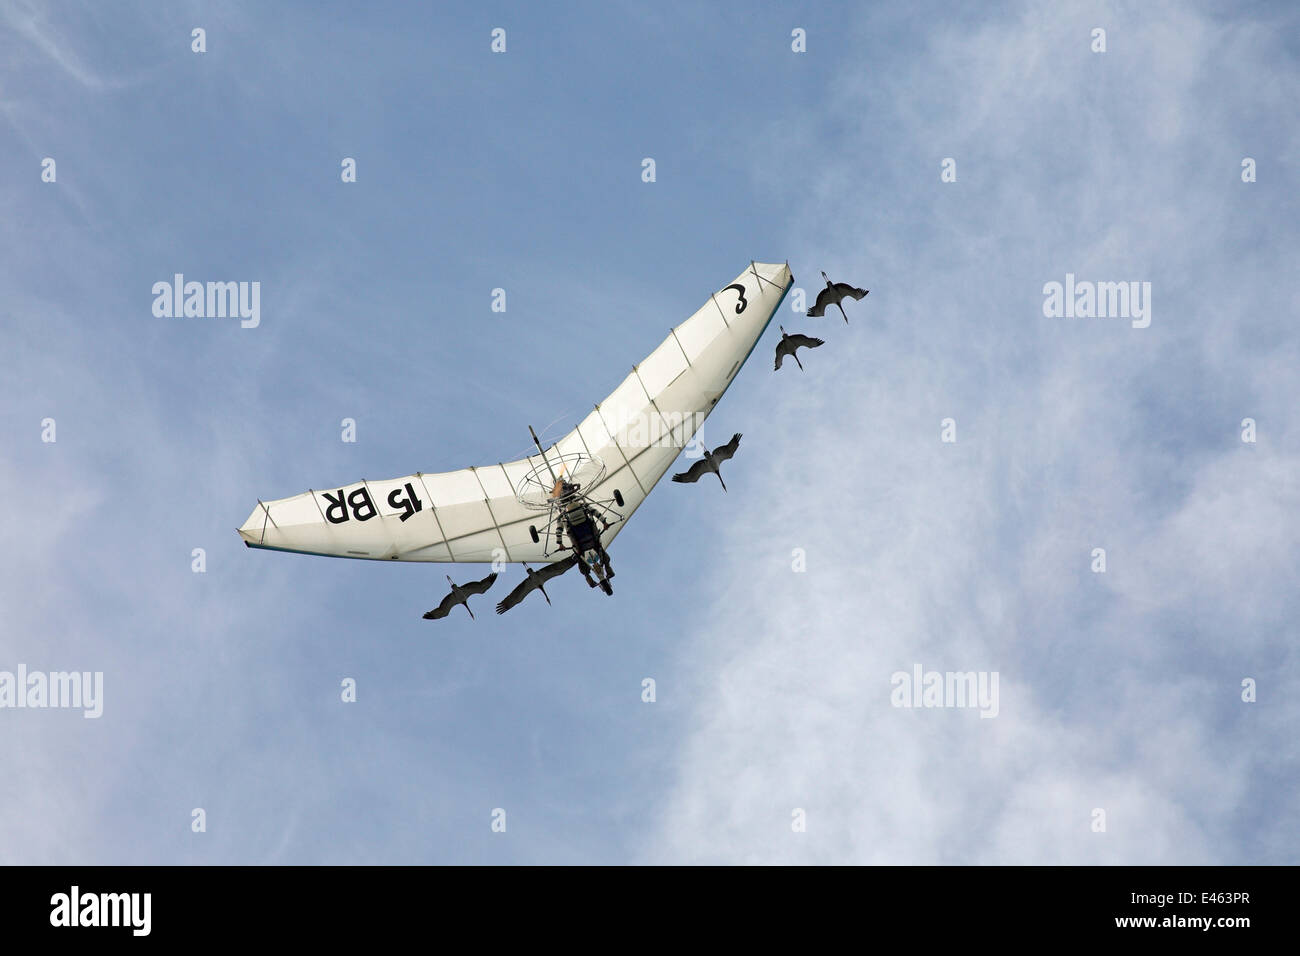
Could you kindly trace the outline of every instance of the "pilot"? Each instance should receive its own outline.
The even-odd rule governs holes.
[[[600,531],[596,528],[592,513],[578,493],[580,484],[559,481],[553,496],[568,501],[563,507],[563,523],[568,529],[571,547],[581,556],[578,564],[589,586],[594,588],[597,583],[591,575],[598,564],[602,566],[606,579],[614,576],[608,555],[600,542]],[[604,527],[608,528],[609,522],[603,521]]]

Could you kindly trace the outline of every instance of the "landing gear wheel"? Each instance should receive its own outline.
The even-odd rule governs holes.
[[[539,543],[540,539],[539,534],[535,526],[531,525],[530,524],[529,529],[530,537],[534,544]]]
[[[600,586],[603,592],[607,595],[612,596],[613,592],[612,587],[608,580],[600,581]]]
[[[622,495],[620,490],[615,489],[613,493],[614,500],[619,507],[623,507],[625,503]]]

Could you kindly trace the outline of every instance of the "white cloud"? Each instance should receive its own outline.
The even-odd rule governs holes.
[[[1281,696],[1298,675],[1277,653],[1295,612],[1297,454],[1292,425],[1275,414],[1271,443],[1246,447],[1236,437],[1244,400],[1277,412],[1300,404],[1294,373],[1224,331],[1248,318],[1242,295],[1213,275],[1192,291],[1159,278],[1225,258],[1223,220],[1254,196],[1215,195],[1208,211],[1175,178],[1232,126],[1237,103],[1258,97],[1248,64],[1215,58],[1222,29],[1178,7],[1144,23],[1110,16],[1110,60],[1087,62],[1087,15],[935,30],[928,54],[879,60],[849,72],[827,112],[862,117],[861,145],[810,182],[796,174],[798,150],[774,157],[757,181],[784,180],[808,198],[792,247],[822,251],[803,260],[874,291],[851,311],[853,325],[794,319],[795,326],[826,338],[803,381],[779,376],[766,384],[743,466],[761,524],[733,522],[710,582],[718,599],[682,663],[698,680],[690,733],[678,759],[676,787],[645,857],[671,861],[921,863],[1258,863],[1267,800],[1249,782],[1283,751],[1294,710]],[[1044,320],[1037,288],[1076,266],[1105,279],[1156,279],[1155,322],[1145,331],[1107,320]],[[932,669],[1001,673],[1001,715],[984,721],[971,711],[893,709],[888,677],[917,663]],[[1244,667],[1262,671],[1278,693],[1257,726],[1237,696]],[[883,133],[892,154],[919,157],[913,166],[879,171],[859,162]],[[1258,29],[1228,28],[1234,50],[1258,58],[1278,52]],[[1251,290],[1251,307],[1285,312],[1287,292]],[[1255,268],[1276,280],[1284,252],[1251,249]],[[959,183],[939,184],[939,158],[959,154]],[[808,550],[808,573],[792,573],[786,556],[794,546]],[[1108,547],[1107,575],[1088,570],[1093,546]],[[940,443],[939,420],[957,419],[958,443]],[[808,833],[791,833],[793,807],[808,809]],[[1106,810],[1107,833],[1091,831],[1093,808]],[[1294,857],[1294,842],[1267,850],[1276,859]],[[1218,174],[1233,187],[1235,160]],[[1042,158],[1045,136],[1064,140]],[[1293,65],[1277,83],[1294,89]]]

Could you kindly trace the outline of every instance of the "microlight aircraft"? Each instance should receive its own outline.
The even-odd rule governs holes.
[[[537,454],[522,459],[437,473],[418,472],[398,478],[332,485],[277,500],[260,500],[238,532],[249,548],[368,560],[423,562],[549,564],[575,557],[589,585],[612,595],[609,547],[719,402],[752,352],[794,282],[788,264],[753,263],[685,320],[573,429],[546,449],[533,434]]]

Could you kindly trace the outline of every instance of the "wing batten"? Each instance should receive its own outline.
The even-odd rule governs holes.
[[[608,425],[601,410],[599,405],[595,406],[596,412],[600,419],[612,444],[617,448],[626,465],[636,481],[641,491],[643,496],[648,495],[648,490],[641,483],[640,479],[632,468],[625,451]]]
[[[757,270],[757,263],[751,260],[751,267],[750,271],[758,281],[760,290],[762,285],[765,281],[775,289],[783,288],[770,279],[761,275]]]
[[[717,308],[720,315],[725,326],[730,327],[730,324],[727,319],[724,311],[718,302],[715,294],[711,295],[711,299]]]
[[[449,561],[456,561],[451,548],[450,539],[448,538],[439,518],[437,505],[429,491],[425,482],[423,473],[418,474],[421,485],[430,502],[430,508],[444,545],[447,549]]]
[[[666,430],[669,437],[673,436],[674,428],[668,421],[659,407],[656,401],[650,394],[649,390],[645,388],[644,382],[642,381],[642,387],[651,406],[659,417],[659,420]],[[682,445],[675,445],[680,449]]]
[[[579,454],[605,461],[608,471],[583,491],[607,500],[618,487],[624,497],[623,520],[612,525],[603,537],[607,544],[620,532],[707,418],[748,358],[793,283],[787,264],[752,263],[728,285],[713,293],[688,319],[669,329],[669,335],[567,434],[552,444],[545,454]],[[508,561],[552,564],[559,556],[545,554],[546,541],[534,544],[526,528],[539,519],[516,499],[516,489],[531,471],[544,465],[541,455],[531,454],[518,460],[449,472],[415,474],[391,480],[366,480],[258,504],[238,532],[248,545],[265,549],[363,559],[487,563],[504,550]]]
[[[692,364],[689,356],[677,335],[676,327],[670,329],[671,336],[678,346],[687,364],[687,367],[690,368]]]
[[[484,501],[502,547],[506,554],[506,561],[514,560],[510,557],[509,548],[493,511],[491,503],[491,499],[486,488],[483,483],[477,467],[470,467],[479,483],[484,495]]]

